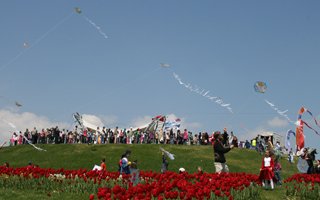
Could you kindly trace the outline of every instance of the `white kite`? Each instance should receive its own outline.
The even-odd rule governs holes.
[[[161,147],[160,146],[160,150],[166,154],[171,160],[172,160],[176,159],[174,158],[174,154],[172,154],[169,152],[165,150]]]
[[[160,66],[164,68],[169,68],[170,66],[170,64],[162,63],[160,63]]]
[[[36,149],[40,151],[47,151],[44,149],[40,148],[36,146],[22,134],[22,137],[32,146]],[[17,132],[19,132],[14,124],[10,122],[8,122],[4,120],[3,121],[5,122]]]

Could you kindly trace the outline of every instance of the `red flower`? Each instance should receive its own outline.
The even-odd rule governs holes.
[[[90,194],[89,199],[90,200],[94,200],[95,196],[94,194]]]

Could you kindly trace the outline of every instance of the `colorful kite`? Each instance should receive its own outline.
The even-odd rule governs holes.
[[[301,107],[298,113],[298,119],[296,123],[297,127],[296,128],[296,143],[299,150],[303,148],[304,146],[304,135],[303,128],[305,124],[309,129],[310,129],[314,131],[317,135],[320,135],[317,130],[316,130],[312,127],[306,122],[303,119],[302,121],[302,117],[303,113],[307,112],[314,120],[315,124],[319,127],[319,124],[316,119],[311,112],[312,111],[307,110],[305,107]]]
[[[298,113],[298,119],[296,123],[297,127],[296,128],[296,142],[299,149],[303,148],[304,146],[304,137],[303,126],[305,125],[310,129],[314,131],[317,135],[320,135],[317,130],[316,130],[309,125],[308,123],[303,120],[302,119],[302,114],[305,112],[309,113],[309,114],[314,120],[315,124],[319,127],[319,124],[316,119],[310,111],[303,107],[301,107]]]
[[[174,121],[166,121],[164,124],[164,130],[167,130],[173,128],[171,129],[176,129],[180,128],[181,122],[181,121],[179,118]]]
[[[254,84],[254,88],[256,92],[261,93],[265,93],[267,89],[267,86],[265,82],[258,81]]]

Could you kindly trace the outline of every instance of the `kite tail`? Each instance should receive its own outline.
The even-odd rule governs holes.
[[[44,149],[40,148],[36,146],[29,140],[23,135],[22,134],[23,137],[28,143],[29,144],[35,148],[36,149],[40,151],[47,151]]]
[[[304,125],[306,125],[309,129],[313,130],[316,134],[320,136],[320,134],[307,123],[306,122],[301,120]]]
[[[316,119],[313,115],[311,111],[310,111],[304,107],[301,107],[298,113],[298,122],[301,121],[300,126],[306,125],[309,129],[313,130],[316,134],[320,136],[320,134],[306,122],[302,120],[302,116],[304,112],[306,112],[312,117],[314,121],[318,128],[319,127],[320,129],[320,127]]]
[[[307,111],[312,118],[313,118],[316,125],[320,128],[320,126],[318,122],[311,112],[312,111],[307,110]]]

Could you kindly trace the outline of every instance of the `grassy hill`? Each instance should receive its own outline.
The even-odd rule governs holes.
[[[119,158],[125,150],[129,149],[133,152],[128,160],[138,160],[138,166],[140,170],[145,170],[160,171],[162,161],[159,146],[176,155],[174,160],[169,160],[169,171],[177,171],[181,167],[185,168],[190,173],[195,172],[198,166],[202,167],[205,172],[214,173],[213,156],[213,151],[212,146],[198,146],[176,145],[156,145],[152,144],[132,145],[113,144],[103,145],[86,145],[82,144],[68,145],[60,144],[58,145],[47,145],[39,146],[48,151],[38,151],[29,145],[24,145],[12,147],[6,147],[0,150],[0,163],[9,162],[11,166],[15,167],[26,166],[29,161],[43,168],[54,168],[77,169],[81,168],[90,169],[96,164],[100,163],[101,158],[105,158],[108,171],[117,171]],[[258,174],[262,159],[262,155],[258,154],[256,151],[244,149],[232,149],[226,156],[228,165],[231,172],[244,172],[254,174]],[[297,172],[296,164],[289,164],[286,158],[282,158],[281,163],[283,168],[282,175],[283,179]],[[261,191],[265,199],[282,199],[285,190],[280,187],[273,191]],[[0,188],[0,196],[5,193],[8,195],[8,190]],[[66,197],[56,196],[57,199],[69,199]],[[15,191],[14,196],[19,195],[19,191]],[[54,196],[50,196],[50,199],[54,199]],[[30,194],[32,195],[32,190]]]

